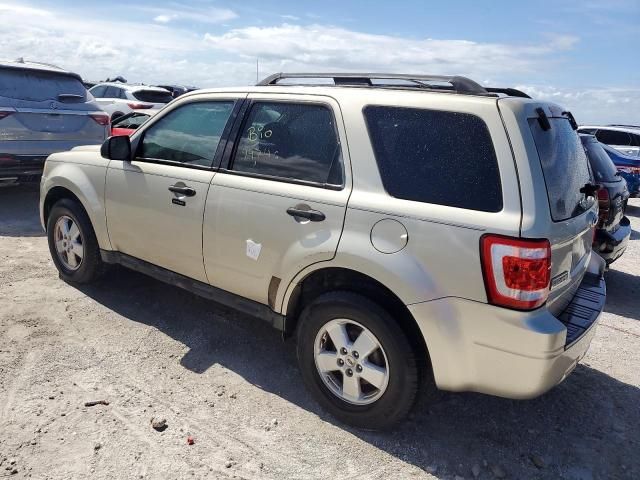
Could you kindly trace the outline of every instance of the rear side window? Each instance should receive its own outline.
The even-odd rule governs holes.
[[[333,114],[327,106],[316,104],[303,104],[256,102],[253,106],[244,125],[232,166],[233,170],[254,174],[320,184],[343,185],[343,180],[340,143],[339,145]]]
[[[387,192],[396,198],[488,212],[502,211],[503,204],[501,184],[496,155],[487,126],[479,117],[471,114],[421,109],[378,106],[368,106],[363,110],[383,184]]]
[[[97,86],[93,87],[89,90],[94,97],[97,98],[103,98],[106,90],[107,88],[106,86],[100,85],[101,86]]]
[[[132,93],[135,98],[140,101],[154,103],[169,103],[173,98],[170,92],[157,91],[153,90],[139,90]]]
[[[617,170],[615,166],[608,155],[598,142],[592,141],[586,141],[584,144],[592,171],[596,182],[614,182],[618,181],[620,177],[616,176]]]
[[[0,97],[29,101],[43,101],[52,100],[67,103],[87,102],[86,89],[80,80],[70,75],[61,74],[54,72],[37,71],[28,69],[0,68]]]
[[[610,145],[625,146],[629,146],[631,143],[629,134],[625,132],[612,130],[606,130],[602,129],[597,131],[596,138],[601,142]]]
[[[235,104],[232,100],[222,102],[197,102],[184,105],[168,113],[145,131],[139,150],[139,156],[143,158],[164,160],[208,167],[212,164],[219,143],[228,120]]]
[[[551,216],[554,221],[562,221],[579,215],[592,206],[580,189],[591,180],[587,157],[578,134],[572,128],[568,119],[564,117],[549,117],[551,128],[543,130],[537,118],[530,118],[529,122],[541,164],[546,185]]]

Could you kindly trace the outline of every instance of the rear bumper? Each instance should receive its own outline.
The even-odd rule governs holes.
[[[619,227],[615,232],[611,233],[604,230],[596,230],[593,249],[596,252],[609,264],[613,262],[623,254],[626,248],[632,232],[631,225],[629,220],[626,216],[621,219]]]
[[[9,155],[0,153],[0,181],[33,182],[37,182],[42,174],[43,168],[47,155]]]
[[[587,274],[568,307],[556,317],[544,307],[531,312],[521,312],[457,298],[448,298],[408,306],[417,321],[427,343],[437,386],[443,390],[460,391],[473,391],[517,399],[533,398],[544,393],[565,379],[585,355],[595,333],[595,326],[604,307],[606,289],[604,281],[599,274]]]

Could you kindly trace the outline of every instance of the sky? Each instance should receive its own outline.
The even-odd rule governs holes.
[[[260,78],[279,71],[354,71],[465,75],[486,86],[518,87],[536,98],[554,101],[573,111],[579,123],[629,123],[640,125],[640,0],[466,1],[371,0],[367,1],[217,0],[91,1],[65,0],[0,0],[0,59],[13,60],[19,58],[56,64],[93,81],[121,75],[131,82],[184,84],[205,87],[249,85],[255,83],[257,58]]]

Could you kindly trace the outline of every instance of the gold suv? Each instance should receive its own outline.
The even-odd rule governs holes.
[[[41,185],[41,216],[55,265],[66,282],[92,282],[108,264],[121,264],[266,320],[288,335],[296,334],[301,373],[309,390],[328,411],[346,423],[370,429],[390,427],[409,413],[419,390],[475,391],[512,398],[535,398],[563,380],[586,353],[605,300],[604,262],[590,251],[598,210],[589,169],[572,114],[554,104],[537,101],[514,89],[486,88],[464,77],[344,74],[275,74],[256,86],[196,91],[177,98],[129,137],[111,137],[101,146],[80,147],[48,157]]]

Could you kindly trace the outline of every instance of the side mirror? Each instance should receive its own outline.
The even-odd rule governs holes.
[[[100,152],[102,157],[113,160],[119,160],[130,161],[132,157],[131,145],[129,135],[123,135],[121,136],[112,136],[106,139],[104,143],[102,144]]]

